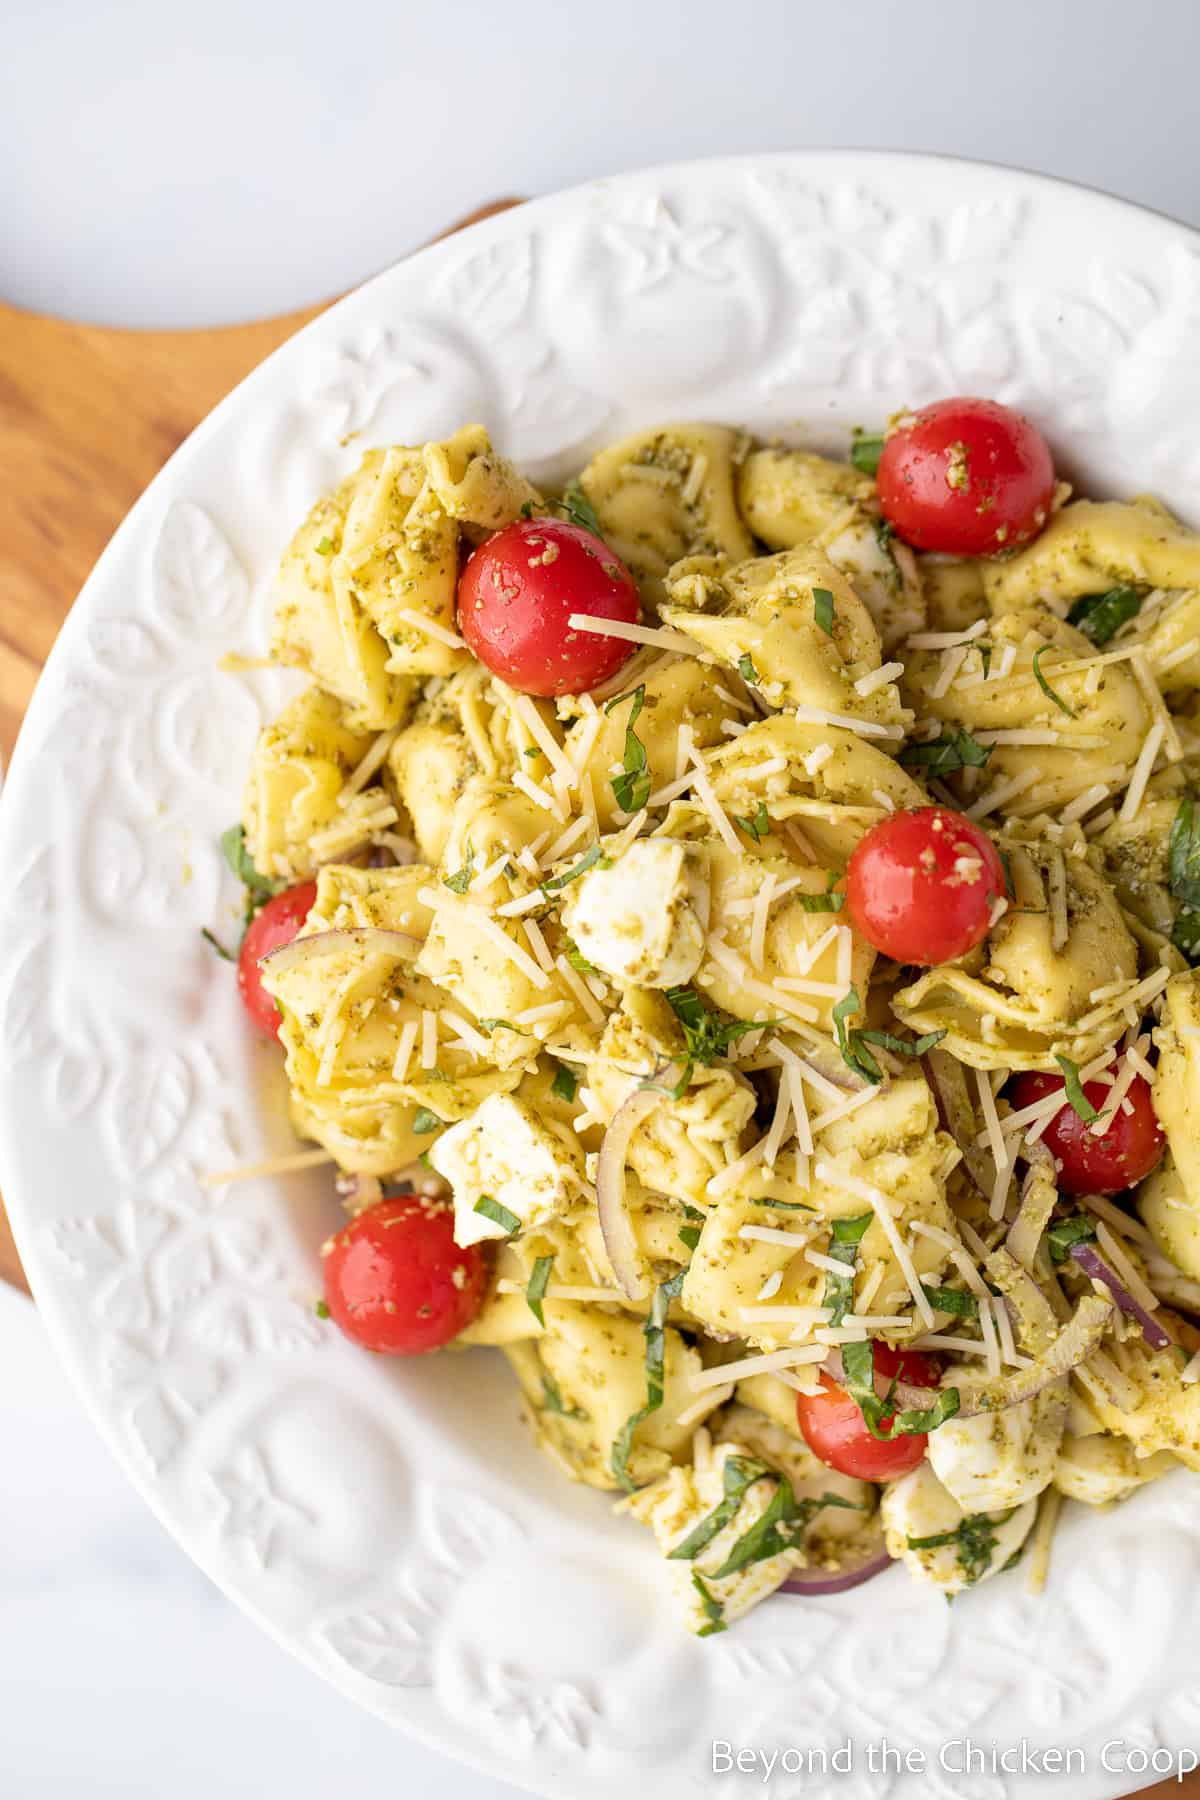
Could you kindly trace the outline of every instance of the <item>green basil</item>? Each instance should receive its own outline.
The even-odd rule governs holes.
[[[827,635],[832,637],[835,614],[835,606],[833,593],[825,587],[815,587],[813,591],[814,616],[817,626]]]
[[[1127,584],[1120,584],[1104,592],[1083,596],[1072,605],[1067,615],[1068,622],[1076,626],[1098,647],[1106,644],[1125,623],[1137,616],[1142,604],[1142,597],[1135,588]]]
[[[841,1218],[833,1221],[831,1240],[826,1253],[830,1258],[846,1265],[846,1272],[842,1274],[827,1273],[822,1305],[833,1310],[828,1324],[832,1327],[840,1327],[847,1312],[852,1310],[859,1249],[862,1239],[874,1218],[873,1212],[869,1212],[852,1218]]]
[[[679,1295],[687,1270],[681,1270],[656,1289],[643,1330],[646,1344],[645,1365],[647,1398],[645,1404],[628,1418],[618,1433],[610,1452],[610,1466],[621,1488],[628,1492],[634,1491],[634,1484],[628,1472],[628,1462],[636,1429],[648,1417],[662,1406],[664,1391],[665,1332],[670,1301]]]
[[[1088,1100],[1081,1084],[1079,1066],[1065,1055],[1057,1054],[1055,1058],[1064,1077],[1065,1091],[1068,1103],[1083,1122],[1092,1123],[1100,1116],[1097,1108]]]
[[[519,1217],[489,1195],[484,1194],[475,1202],[473,1210],[502,1227],[508,1236],[514,1236],[521,1230],[522,1222]]]
[[[572,1069],[560,1062],[551,1085],[551,1094],[569,1104],[575,1101],[579,1085],[577,1077]]]
[[[616,804],[629,815],[645,808],[651,790],[652,780],[645,748],[634,728],[645,703],[645,687],[643,683],[630,692],[616,697],[605,705],[605,714],[611,714],[614,708],[628,700],[633,700],[627,723],[623,759],[623,772],[612,779],[610,783]]]
[[[553,1255],[539,1257],[535,1260],[526,1291],[526,1299],[530,1310],[540,1325],[545,1326],[543,1302],[555,1259]]]
[[[942,1389],[931,1407],[895,1412],[888,1424],[883,1423],[889,1412],[888,1402],[878,1396],[874,1387],[874,1344],[868,1341],[842,1345],[842,1359],[847,1391],[858,1405],[871,1435],[882,1441],[890,1441],[901,1435],[926,1434],[936,1429],[959,1412],[960,1396],[956,1388]]]
[[[856,429],[852,439],[849,455],[850,462],[856,469],[865,474],[874,477],[877,473],[886,438],[881,434],[872,434]]]
[[[966,728],[951,727],[929,742],[907,744],[900,752],[899,761],[906,769],[921,769],[928,779],[942,778],[963,768],[984,768],[992,755],[994,746],[980,744]]]
[[[1041,690],[1060,712],[1073,719],[1076,715],[1074,711],[1051,686],[1041,671],[1040,665],[1041,659],[1051,646],[1043,645],[1035,653],[1032,660],[1032,672]]]

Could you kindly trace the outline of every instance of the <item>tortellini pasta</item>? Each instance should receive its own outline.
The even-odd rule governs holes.
[[[1152,500],[1067,502],[1020,553],[988,560],[913,553],[884,520],[874,481],[848,464],[704,422],[639,431],[544,493],[496,453],[480,425],[420,447],[377,446],[308,516],[283,558],[272,648],[310,683],[258,737],[232,857],[249,877],[248,915],[277,891],[314,879],[317,895],[299,937],[260,964],[263,991],[276,1000],[293,1122],[348,1174],[355,1209],[388,1182],[430,1198],[464,1254],[484,1258],[486,1295],[457,1347],[501,1350],[513,1368],[537,1443],[566,1476],[614,1496],[668,1556],[689,1626],[721,1630],[804,1566],[851,1570],[879,1544],[949,1595],[999,1572],[1061,1496],[1105,1506],[1178,1465],[1200,1471],[1200,1336],[1174,1309],[1200,1306],[1200,847],[1200,540]],[[590,693],[523,694],[474,658],[456,629],[461,559],[518,517],[590,518],[637,580],[643,617],[597,622],[629,643],[628,661]],[[851,863],[868,832],[935,802],[979,820],[999,852],[985,935],[952,961],[894,962],[862,931]],[[1063,1104],[1087,1114],[1092,1081],[1129,1108],[1148,1085],[1169,1149],[1132,1201],[1063,1192],[1043,1134]],[[876,1486],[825,1467],[800,1432],[832,1379],[870,1420],[872,1387],[930,1447],[917,1469]],[[875,1353],[936,1353],[937,1386],[890,1390]],[[1020,1107],[1010,1075],[1062,1076],[1062,1096]],[[1111,1257],[1114,1289],[1089,1272]]]

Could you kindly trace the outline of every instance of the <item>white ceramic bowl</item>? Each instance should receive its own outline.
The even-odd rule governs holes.
[[[595,445],[641,422],[686,415],[734,421],[824,447],[939,394],[983,391],[1027,409],[1049,433],[1064,470],[1100,492],[1154,491],[1195,518],[1200,465],[1200,239],[1183,227],[1102,196],[1012,171],[912,156],[806,153],[679,166],[625,176],[521,207],[404,262],[327,312],[248,379],[180,450],[124,523],[78,600],[31,706],[0,809],[0,1176],[22,1254],[47,1324],[97,1423],[154,1509],[200,1564],[286,1646],[361,1703],[446,1750],[546,1795],[683,1800],[699,1791],[981,1800],[1042,1791],[1022,1773],[957,1774],[953,1742],[1081,1746],[1088,1764],[1064,1789],[1079,1797],[1125,1793],[1146,1777],[1109,1743],[1180,1745],[1200,1726],[1200,1638],[1192,1624],[1200,1482],[1178,1475],[1107,1515],[1074,1513],[1059,1533],[1049,1594],[1031,1601],[1018,1572],[948,1606],[898,1570],[840,1600],[775,1599],[727,1635],[696,1642],[679,1628],[648,1533],[611,1517],[605,1497],[567,1484],[528,1444],[507,1370],[490,1352],[400,1364],[365,1357],[315,1318],[319,1243],[339,1216],[327,1173],[210,1190],[201,1175],[288,1146],[276,1054],[244,1029],[230,975],[200,941],[201,925],[230,926],[234,895],[214,841],[235,816],[254,733],[285,693],[282,677],[219,674],[221,654],[262,648],[275,559],[306,507],[374,442],[417,442],[479,417],[534,478],[576,468]],[[856,1746],[851,1776],[712,1775],[711,1739],[768,1749]],[[926,1755],[926,1773],[873,1773],[866,1748],[882,1741]]]

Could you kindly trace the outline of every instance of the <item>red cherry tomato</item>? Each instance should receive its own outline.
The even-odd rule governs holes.
[[[959,958],[981,941],[988,929],[994,901],[1006,894],[1004,867],[992,841],[981,828],[949,808],[933,806],[890,814],[869,830],[851,855],[846,878],[847,909],[854,928],[879,951],[899,962],[928,966]]]
[[[632,624],[641,617],[638,591],[629,572],[603,541],[579,526],[555,519],[520,520],[497,532],[474,551],[464,569],[458,586],[458,620],[461,633],[477,659],[519,691],[539,695],[586,692],[615,674],[637,647],[627,640],[570,628],[569,619],[575,613]]]
[[[487,1261],[479,1245],[460,1249],[453,1238],[453,1211],[448,1202],[413,1194],[384,1199],[355,1217],[327,1246],[324,1267],[326,1304],[333,1319],[350,1339],[368,1350],[381,1354],[418,1355],[446,1345],[470,1324],[482,1307],[487,1285]]]
[[[918,549],[964,556],[993,555],[1019,547],[1038,534],[1048,517],[1055,486],[1055,472],[1049,448],[1037,428],[1021,414],[990,400],[954,397],[936,402],[902,421],[888,433],[876,474],[881,509],[903,539]]]
[[[238,957],[238,985],[245,1008],[256,1025],[269,1036],[279,1036],[280,1016],[275,1000],[263,987],[259,962],[271,951],[291,942],[299,933],[316,899],[316,882],[305,882],[273,897],[261,909],[246,930]]]
[[[1067,1102],[1042,1134],[1042,1141],[1061,1165],[1057,1180],[1060,1191],[1071,1194],[1115,1194],[1139,1182],[1155,1168],[1165,1152],[1165,1138],[1154,1111],[1149,1084],[1138,1074],[1127,1091],[1130,1113],[1121,1108],[1103,1133],[1094,1136],[1090,1127]],[[1014,1110],[1018,1111],[1051,1094],[1064,1091],[1064,1078],[1047,1073],[1023,1072],[1014,1077],[1006,1092]],[[1085,1098],[1101,1112],[1111,1092],[1102,1082],[1090,1081],[1082,1085]]]
[[[846,1390],[822,1373],[819,1393],[796,1396],[799,1428],[812,1451],[826,1465],[846,1475],[874,1482],[888,1481],[912,1471],[923,1460],[928,1434],[905,1434],[887,1442],[872,1437],[858,1405]],[[894,1377],[918,1387],[935,1388],[940,1375],[934,1362],[920,1352],[896,1349],[881,1341],[874,1344],[874,1370],[888,1382]],[[885,1415],[883,1423],[888,1424],[891,1415]]]

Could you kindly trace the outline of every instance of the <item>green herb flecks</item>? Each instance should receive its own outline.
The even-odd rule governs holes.
[[[466,862],[457,872],[443,878],[443,884],[451,891],[460,895],[465,894],[469,888],[474,875],[474,854],[472,846],[468,843],[466,847]]]
[[[895,1055],[909,1059],[918,1059],[937,1046],[947,1034],[946,1029],[935,1030],[913,1040],[904,1039],[886,1031],[871,1029],[853,1031],[850,1036],[860,1044],[876,1045]]]
[[[734,823],[754,841],[760,841],[771,833],[771,821],[764,801],[760,800],[754,814],[749,816],[733,815]]]
[[[816,1514],[828,1507],[862,1510],[844,1497],[827,1494],[798,1501],[789,1481],[781,1473],[778,1477],[779,1485],[768,1506],[759,1519],[735,1543],[726,1559],[718,1569],[712,1572],[712,1579],[725,1579],[754,1564],[799,1547],[806,1529]]]
[[[858,1405],[871,1435],[883,1441],[890,1441],[898,1436],[929,1433],[957,1414],[960,1404],[959,1390],[952,1387],[941,1390],[935,1402],[928,1408],[897,1411],[889,1418],[889,1401],[878,1396],[875,1386],[873,1342],[868,1341],[842,1345],[842,1359],[847,1391]]]
[[[814,620],[821,631],[832,638],[835,615],[835,605],[832,591],[824,587],[813,587]]]
[[[562,496],[562,508],[568,522],[589,532],[598,537],[603,537],[595,510],[576,479],[569,483]]]
[[[317,554],[325,558],[330,557],[334,551],[334,545],[332,541],[326,534],[315,542],[314,548]]]
[[[723,1470],[723,1499],[687,1536],[668,1553],[668,1560],[694,1560],[735,1517],[748,1490],[759,1481],[772,1475],[771,1469],[765,1464],[746,1457],[731,1456],[726,1460]]]
[[[939,1311],[959,1317],[971,1319],[978,1317],[978,1302],[975,1296],[962,1290],[941,1286],[931,1286],[924,1289],[930,1305],[935,1311]]]
[[[1185,795],[1179,805],[1172,823],[1168,851],[1168,884],[1171,895],[1181,903],[1172,928],[1171,941],[1191,962],[1200,960],[1200,823],[1193,796]]]
[[[759,684],[760,678],[752,657],[748,652],[740,656],[737,666],[739,674],[746,685],[755,686]]]
[[[551,1093],[557,1098],[569,1104],[575,1101],[579,1084],[577,1076],[571,1068],[559,1062],[551,1086]]]
[[[1059,711],[1072,719],[1076,716],[1074,711],[1053,688],[1041,672],[1040,663],[1050,646],[1044,644],[1035,653],[1032,660],[1032,672],[1041,690]]]
[[[681,1201],[682,1208],[688,1223],[678,1229],[678,1236],[689,1250],[694,1253],[697,1247],[706,1216],[703,1211]]]
[[[676,1095],[686,1090],[694,1065],[711,1066],[746,1034],[774,1021],[744,1021],[727,1017],[708,1007],[696,990],[684,985],[665,990],[665,997],[681,1027],[685,1042],[685,1073],[677,1087]]]
[[[847,1312],[852,1310],[859,1249],[862,1239],[875,1217],[872,1211],[852,1218],[840,1218],[833,1221],[831,1240],[826,1253],[830,1258],[845,1265],[845,1273],[835,1275],[832,1271],[827,1273],[822,1305],[832,1310],[828,1325],[835,1328],[841,1326]]]
[[[856,429],[853,436],[849,454],[850,463],[863,474],[873,477],[877,474],[886,438],[881,434],[872,434]]]
[[[1076,626],[1098,647],[1105,645],[1122,626],[1138,615],[1143,599],[1134,587],[1128,584],[1120,584],[1104,592],[1083,596],[1074,603],[1067,614],[1068,622]]]
[[[1096,1239],[1095,1223],[1090,1216],[1080,1213],[1052,1222],[1046,1232],[1046,1241],[1052,1262],[1058,1265],[1066,1262],[1074,1245]]]
[[[529,1309],[540,1325],[545,1326],[543,1301],[551,1275],[555,1259],[554,1255],[539,1256],[535,1261],[526,1289],[526,1299]]]
[[[645,687],[643,683],[629,693],[618,696],[606,704],[605,711],[608,715],[618,706],[629,700],[633,702],[627,722],[623,758],[623,772],[611,780],[611,788],[617,805],[627,814],[639,812],[645,807],[651,790],[652,780],[645,748],[634,728],[645,703]]]
[[[586,958],[572,939],[568,937],[564,939],[564,953],[569,964],[576,972],[586,975],[596,976],[600,974],[599,969]]]
[[[781,1210],[815,1213],[818,1209],[810,1203],[787,1201],[770,1197],[759,1197],[753,1202],[761,1206]]]
[[[1055,1058],[1063,1075],[1067,1100],[1071,1107],[1084,1122],[1093,1123],[1099,1116],[1098,1110],[1088,1099],[1081,1084],[1079,1066],[1069,1058],[1057,1053]]]
[[[793,892],[792,899],[803,911],[811,913],[836,912],[842,910],[845,904],[845,894],[832,891],[841,877],[836,871],[828,874],[826,891],[822,894],[810,894],[802,892]]]
[[[521,1230],[522,1222],[518,1216],[489,1195],[484,1194],[475,1202],[473,1211],[501,1226],[507,1236],[513,1237]]]
[[[969,1584],[974,1584],[990,1569],[997,1543],[997,1528],[1013,1516],[1011,1509],[994,1517],[987,1514],[969,1515],[953,1530],[922,1537],[907,1537],[907,1544],[910,1549],[932,1549],[954,1545],[959,1564]]]
[[[656,1289],[643,1330],[646,1344],[645,1365],[647,1398],[645,1404],[628,1418],[618,1433],[611,1450],[610,1465],[619,1485],[627,1492],[633,1492],[635,1486],[627,1467],[636,1428],[662,1406],[664,1393],[665,1333],[670,1302],[681,1292],[686,1272],[682,1270]]]
[[[231,951],[217,939],[213,932],[206,927],[202,927],[200,934],[204,940],[221,959],[234,964],[238,959],[235,953]]]
[[[599,844],[592,846],[574,866],[561,875],[543,881],[540,885],[543,892],[548,894],[560,891],[575,881],[592,868],[606,869],[612,867],[612,860],[603,854]]]
[[[328,1320],[331,1316],[330,1308],[324,1298],[317,1301],[314,1311],[317,1317],[324,1320]]]
[[[439,1116],[427,1107],[421,1106],[417,1110],[411,1123],[411,1131],[417,1135],[426,1135],[441,1129],[444,1122]]]
[[[692,1569],[691,1574],[692,1583],[700,1598],[706,1620],[705,1624],[696,1635],[700,1637],[705,1637],[725,1631],[727,1627],[724,1621],[724,1606],[712,1593],[699,1571]]]
[[[920,769],[927,779],[942,778],[963,768],[984,768],[993,753],[993,746],[980,744],[966,728],[952,727],[931,741],[907,744],[900,753],[899,761],[906,769]]]
[[[490,1035],[501,1029],[510,1031],[517,1035],[526,1036],[531,1035],[528,1031],[503,1018],[497,1017],[481,1018],[478,1022],[481,1029]]]

